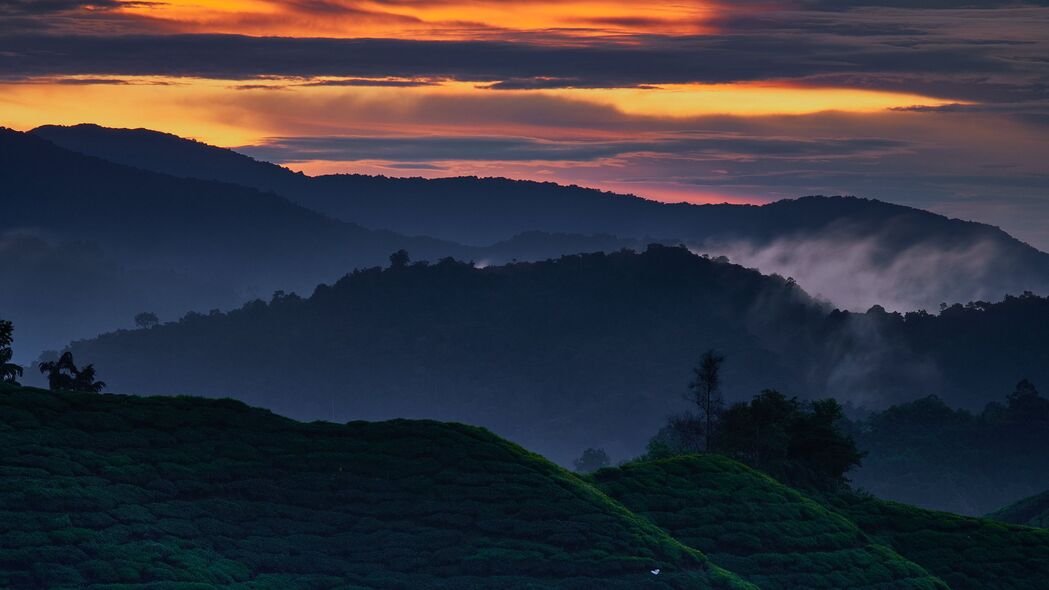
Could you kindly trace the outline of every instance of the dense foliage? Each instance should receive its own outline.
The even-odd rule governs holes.
[[[746,588],[745,584],[566,471],[479,428],[423,421],[336,424],[295,422],[233,401],[75,394],[10,388],[0,391],[0,571],[0,588],[89,588],[98,590],[137,587],[192,590],[216,587],[250,589],[557,588]],[[648,572],[660,568],[658,579]]]
[[[586,254],[551,261],[482,268],[448,259],[433,264],[417,263],[356,271],[332,285],[321,285],[310,298],[281,294],[225,314],[189,314],[180,321],[145,330],[117,332],[71,346],[75,355],[103,367],[111,390],[166,394],[194,392],[233,396],[298,418],[332,417],[351,419],[425,417],[479,424],[569,466],[583,448],[604,448],[614,461],[636,455],[669,412],[686,406],[687,369],[706,348],[717,347],[730,359],[723,368],[726,393],[758,391],[770,382],[796,384],[792,369],[768,351],[804,339],[804,324],[823,317],[825,310],[788,281],[694,255],[685,249],[655,246],[642,253]]]
[[[766,390],[748,402],[740,402],[717,414],[717,427],[707,444],[697,444],[701,437],[696,434],[709,428],[708,422],[687,414],[672,416],[664,427],[649,441],[645,458],[654,459],[691,454],[701,450],[727,456],[761,470],[794,487],[823,490],[841,488],[846,482],[846,472],[859,465],[863,456],[852,437],[843,430],[844,415],[840,404],[833,399],[802,402],[773,390]]]
[[[846,493],[826,496],[825,500],[830,508],[849,518],[866,533],[945,581],[954,590],[1043,590],[1049,577],[1049,531],[1006,524],[989,520],[927,510],[863,495]]]
[[[832,589],[947,589],[945,584],[885,546],[874,543],[850,521],[763,474],[724,457],[713,455],[693,455],[661,460],[632,463],[619,468],[600,471],[592,477],[597,486],[635,512],[650,519],[680,541],[707,553],[711,558],[765,590]]]
[[[23,367],[11,362],[13,358],[13,326],[12,322],[0,319],[0,382],[11,384],[17,384],[16,379],[22,376],[24,372]]]
[[[76,366],[71,352],[66,351],[56,360],[39,363],[39,371],[47,377],[49,389],[53,391],[64,391],[98,393],[105,389],[105,383],[96,379],[96,369],[90,363],[82,368]]]
[[[869,451],[861,468],[852,476],[854,484],[880,497],[972,515],[984,514],[1024,497],[1049,489],[1049,456],[1045,451],[1049,446],[1049,400],[1039,394],[1031,382],[1023,380],[1003,402],[991,402],[979,413],[950,408],[940,397],[930,397],[892,407],[855,422],[851,427],[860,447]]]
[[[767,390],[750,401],[735,404],[726,411],[722,418],[717,445],[717,451],[801,487],[817,487],[844,482],[847,472],[860,464],[862,454],[851,437],[841,431],[840,425],[843,418],[842,407],[833,399],[818,400],[810,403],[802,403],[796,398],[788,398],[777,391]]]
[[[372,419],[399,416],[423,416],[481,424],[568,465],[584,447],[604,447],[614,460],[635,456],[668,415],[684,410],[690,368],[703,351],[714,347],[727,357],[722,373],[723,394],[727,401],[747,399],[770,386],[799,399],[829,398],[873,406],[914,399],[920,392],[935,391],[952,404],[983,407],[991,391],[1005,389],[1022,377],[1049,383],[1049,342],[1036,336],[1049,330],[1049,300],[1033,296],[1010,297],[999,303],[947,309],[939,315],[829,312],[790,281],[693,255],[684,249],[659,246],[640,252],[576,255],[551,261],[482,268],[450,260],[356,271],[332,285],[320,285],[309,299],[288,295],[251,303],[228,314],[195,315],[149,330],[117,332],[71,346],[76,355],[103,366],[111,389],[152,393],[200,392],[235,396],[299,418],[331,417],[333,398],[337,417]],[[1038,490],[1031,490],[988,506],[985,511]],[[303,395],[287,396],[285,391],[300,386]],[[340,379],[331,379],[330,367],[339,367]]]

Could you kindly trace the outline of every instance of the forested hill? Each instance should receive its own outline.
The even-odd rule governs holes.
[[[356,271],[330,286],[319,286],[309,299],[279,295],[269,302],[256,301],[228,314],[190,315],[181,321],[147,330],[117,332],[72,345],[76,357],[98,364],[113,391],[229,395],[299,418],[375,419],[393,417],[425,417],[481,424],[566,464],[586,446],[601,445],[622,458],[641,448],[668,413],[682,408],[691,365],[703,350],[715,346],[730,357],[725,376],[730,391],[749,394],[773,383],[797,391],[802,373],[775,350],[807,349],[805,330],[825,315],[825,309],[787,280],[692,255],[683,248],[656,247],[644,251],[570,256],[553,261],[481,268],[448,259],[438,263]]]
[[[724,380],[728,399],[746,399],[769,386],[803,398],[833,397],[872,409],[936,392],[953,405],[981,408],[1023,377],[1049,384],[1049,346],[1036,337],[1049,326],[1049,301],[1030,295],[949,308],[938,314],[891,314],[876,308],[862,315],[828,310],[791,281],[694,255],[684,248],[653,246],[643,252],[577,255],[550,261],[481,268],[450,260],[356,271],[332,285],[322,285],[307,299],[278,293],[270,302],[256,301],[230,313],[198,314],[148,330],[120,331],[71,345],[77,359],[96,364],[113,391],[230,395],[300,418],[432,417],[482,424],[565,464],[587,446],[603,446],[618,459],[636,455],[668,414],[681,410],[692,365],[704,349],[715,348],[727,355]]]

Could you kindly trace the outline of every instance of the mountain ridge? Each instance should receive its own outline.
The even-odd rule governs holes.
[[[950,218],[913,207],[854,197],[804,197],[757,205],[666,203],[575,186],[500,178],[457,177],[429,179],[341,174],[309,177],[234,151],[147,130],[116,130],[93,126],[62,127],[48,126],[31,132],[73,149],[142,167],[192,177],[213,177],[276,192],[300,204],[334,218],[411,235],[427,235],[477,247],[507,240],[526,231],[589,236],[605,234],[630,242],[683,243],[698,252],[727,256],[736,263],[795,278],[809,290],[844,308],[860,312],[876,304],[900,311],[935,308],[942,302],[964,302],[1030,291],[1049,292],[1049,255],[993,226]],[[555,254],[573,254],[571,239],[546,249]]]

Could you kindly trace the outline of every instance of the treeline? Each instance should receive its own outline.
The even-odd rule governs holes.
[[[431,264],[399,253],[388,267],[357,270],[331,285],[320,285],[310,297],[280,292],[227,313],[188,314],[181,320],[142,330],[124,330],[73,344],[69,350],[104,367],[112,390],[156,394],[230,395],[296,418],[337,420],[427,417],[482,425],[566,465],[586,447],[603,447],[616,459],[640,451],[668,413],[685,409],[680,372],[710,346],[740,360],[725,369],[727,380],[740,390],[758,391],[770,382],[791,390],[803,389],[796,370],[773,353],[804,337],[805,328],[826,316],[826,309],[789,280],[694,255],[685,248],[654,246],[641,253],[627,251],[566,256],[556,260],[482,268],[447,257]]]
[[[187,314],[182,320],[146,330],[120,331],[73,344],[70,350],[103,366],[111,389],[157,394],[190,392],[234,396],[300,419],[374,419],[397,416],[432,417],[485,425],[566,465],[584,448],[604,448],[614,460],[636,455],[668,414],[687,408],[681,371],[711,347],[733,359],[724,369],[727,402],[746,400],[772,385],[789,399],[835,398],[848,405],[878,408],[935,392],[952,405],[976,410],[1022,375],[1037,383],[1049,383],[1049,343],[1036,337],[1049,329],[1049,300],[1031,294],[946,308],[940,313],[895,314],[876,307],[865,313],[831,311],[789,280],[694,255],[684,248],[653,246],[643,252],[626,251],[566,256],[556,260],[482,268],[448,258],[429,264],[400,254],[389,267],[357,270],[331,285],[320,285],[309,298],[278,292],[268,301],[257,300],[229,313]]]
[[[1000,401],[993,401],[977,412],[953,408],[936,396],[929,396],[854,420],[847,427],[860,447],[869,451],[861,468],[853,474],[854,484],[876,495],[912,504],[967,514],[985,514],[1025,497],[1049,490],[1049,400],[1042,396],[1031,382],[1025,379],[1018,383],[1013,392]]]
[[[842,406],[833,398],[803,401],[768,388],[750,400],[727,405],[722,394],[723,382],[722,369],[727,358],[715,350],[708,350],[696,362],[688,389],[691,408],[668,418],[665,424],[649,441],[645,453],[636,459],[646,461],[699,453],[724,455],[767,473],[794,487],[818,492],[839,491],[848,488],[847,473],[859,466],[863,456],[849,430]],[[589,472],[609,466],[610,461],[603,449],[588,448],[573,464],[578,472]]]
[[[96,379],[96,368],[90,364],[80,367],[76,365],[71,352],[65,351],[56,360],[41,362],[38,366],[40,372],[46,376],[51,391],[83,392],[99,393],[104,389],[107,384]],[[0,319],[0,383],[16,386],[21,385],[18,381],[25,373],[24,367],[13,362],[14,327],[12,321]]]

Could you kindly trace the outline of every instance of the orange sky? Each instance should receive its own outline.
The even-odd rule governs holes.
[[[615,137],[622,132],[597,128],[549,128],[541,123],[526,125],[514,121],[513,110],[526,108],[528,99],[544,99],[555,103],[578,104],[632,116],[657,119],[687,118],[710,115],[796,115],[830,111],[873,113],[895,107],[944,105],[947,101],[910,94],[827,88],[804,88],[766,84],[672,85],[642,89],[488,90],[482,84],[451,82],[413,87],[315,86],[292,80],[241,81],[123,76],[97,81],[75,77],[0,85],[0,108],[4,124],[23,131],[44,124],[74,124],[86,121],[113,127],[144,127],[170,132],[226,147],[253,144],[268,137],[304,134],[416,133],[469,134],[540,134],[560,139],[575,132],[585,137]],[[440,115],[427,118],[422,105],[435,100],[489,101],[507,116],[461,122],[450,121]],[[285,111],[273,104],[287,105],[294,101],[302,107]]]
[[[177,0],[165,2],[126,2],[119,12],[157,20],[181,32],[311,37],[402,37],[436,39],[475,39],[479,37],[496,37],[514,32],[559,30],[569,36],[611,35],[646,33],[679,35],[700,33],[710,29],[706,22],[716,9],[708,1],[647,2],[608,0],[511,0],[383,1],[328,0],[321,2],[287,2],[268,0]]]

